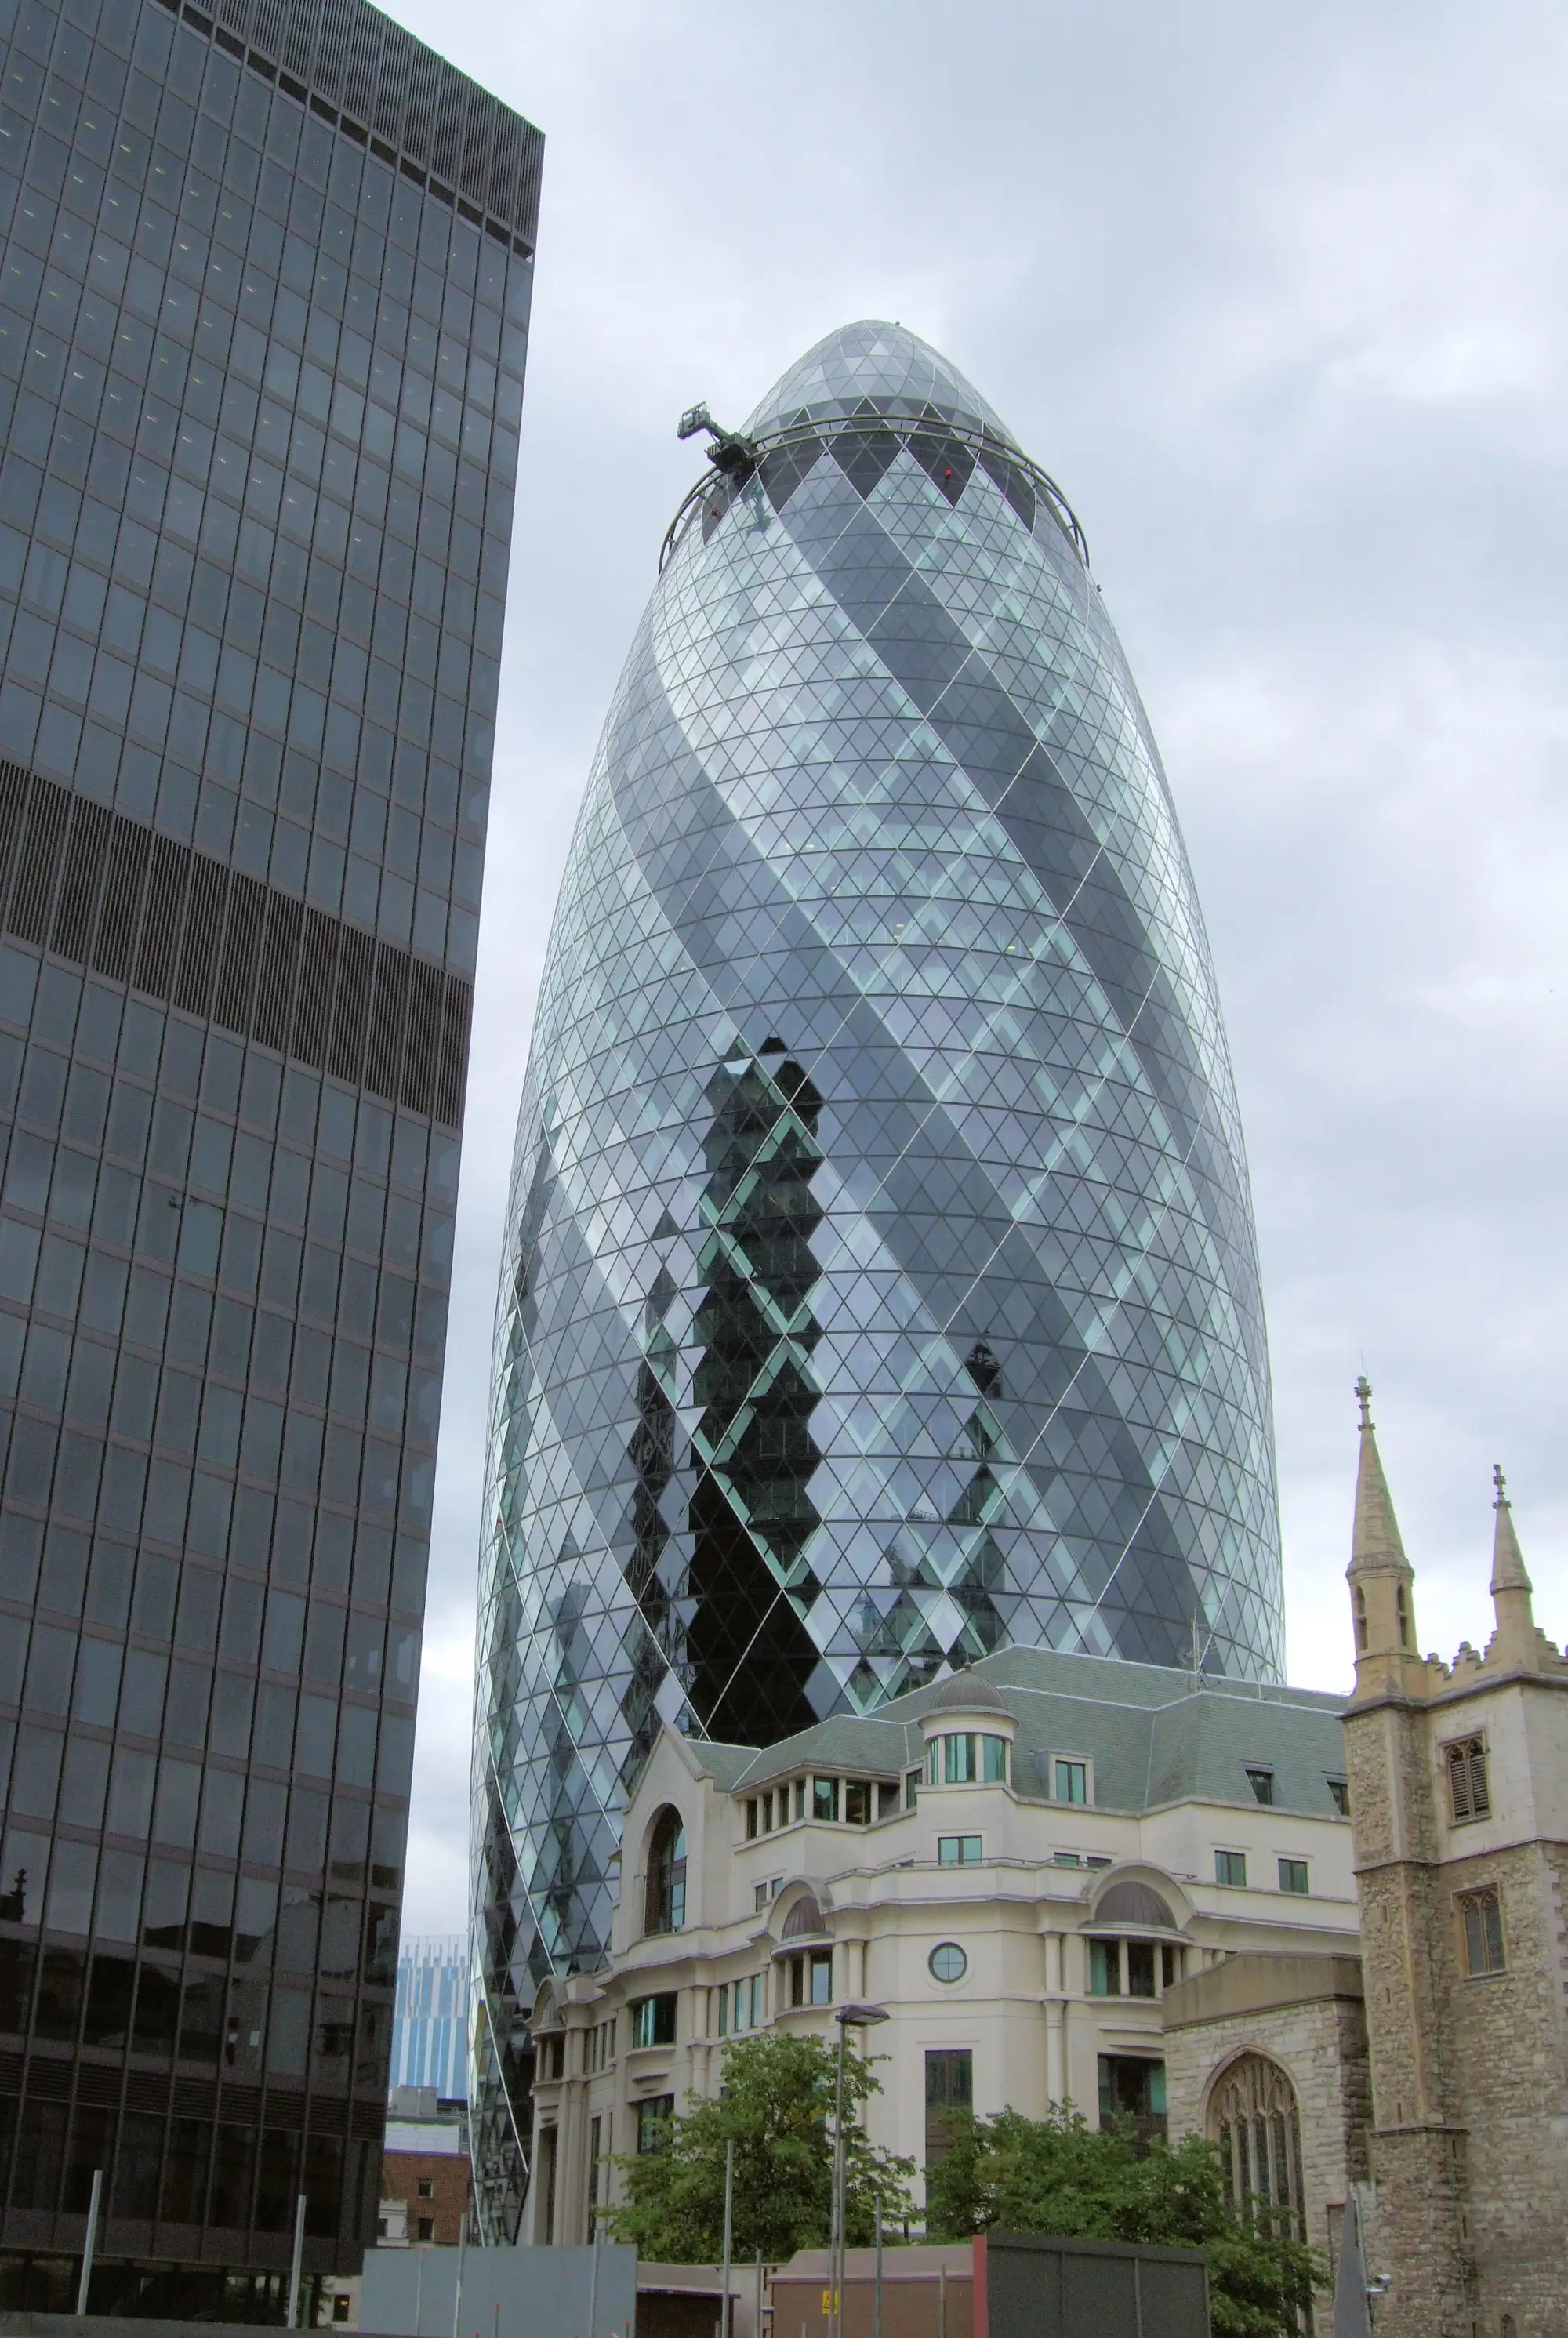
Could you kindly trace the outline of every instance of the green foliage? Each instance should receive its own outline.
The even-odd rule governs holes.
[[[830,2226],[837,2048],[818,2038],[772,2030],[725,2048],[722,2096],[713,2101],[689,2095],[687,2111],[671,2121],[662,2148],[621,2157],[623,2202],[603,2219],[612,2239],[635,2243],[645,2260],[715,2264],[722,2254],[725,2145],[734,2142],[732,2251],[735,2261],[786,2259],[799,2248],[827,2245]],[[870,2146],[856,2115],[869,2095],[881,2089],[867,2059],[851,2049],[845,2062],[847,2149],[846,2229],[851,2245],[872,2240],[877,2198],[888,2228],[910,2214],[908,2186],[914,2165]]]
[[[1201,2248],[1210,2258],[1211,2324],[1217,2338],[1294,2338],[1315,2290],[1328,2285],[1328,2267],[1311,2249],[1270,2232],[1267,2203],[1243,2219],[1231,2207],[1219,2152],[1197,2137],[1142,2150],[1131,2120],[1093,2130],[1066,2106],[1053,2107],[1045,2120],[1035,2122],[1012,2111],[956,2128],[950,2148],[926,2177],[926,2237],[956,2239],[988,2229]]]

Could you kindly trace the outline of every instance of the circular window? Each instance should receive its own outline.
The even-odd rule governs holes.
[[[967,1970],[967,1957],[962,1947],[951,1942],[938,1945],[932,1950],[928,1960],[928,1968],[934,1978],[943,1983],[956,1983],[964,1978]]]

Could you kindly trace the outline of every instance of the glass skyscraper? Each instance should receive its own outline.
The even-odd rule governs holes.
[[[0,8],[0,2304],[71,2306],[94,2171],[104,2175],[92,2308],[279,2320],[301,2194],[307,2274],[354,2269],[375,2225],[470,1002],[541,160],[539,133],[361,1],[5,0]]]
[[[494,2232],[515,2215],[528,2060],[517,2021],[544,1970],[592,1970],[607,1938],[624,1794],[661,1724],[753,1744],[881,1700],[1008,1642],[1277,1677],[1283,1626],[1268,1362],[1245,1157],[1214,977],[1190,869],[1155,745],[1067,504],[969,384],[913,334],[873,322],[836,333],[791,369],[685,504],[614,699],[581,814],[554,928],[518,1133],[498,1317],[481,1602],[475,1845],[481,2205]]]

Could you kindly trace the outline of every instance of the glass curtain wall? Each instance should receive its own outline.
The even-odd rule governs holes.
[[[1240,1122],[1200,909],[1159,753],[1072,515],[1050,480],[947,360],[899,327],[870,319],[834,333],[794,365],[683,505],[607,719],[560,894],[520,1117],[497,1326],[481,1591],[475,1844],[481,2211],[494,2235],[514,2229],[527,2126],[525,2012],[544,1972],[593,1971],[610,1935],[625,1797],[663,1725],[728,1742],[773,1743],[837,1713],[860,1713],[1008,1644],[1276,1678],[1283,1636],[1268,1353]]]
[[[5,0],[0,19],[0,2304],[70,2308],[93,2172],[104,2174],[92,2309],[278,2320],[300,2196],[308,2274],[356,2267],[375,2224],[474,958],[537,199],[539,134],[359,1],[172,11],[152,0]]]

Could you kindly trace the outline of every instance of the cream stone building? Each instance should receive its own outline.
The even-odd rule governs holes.
[[[1286,1952],[1338,1978],[1324,2003],[1346,2005],[1357,1927],[1339,1699],[1098,1658],[1013,1648],[863,1718],[835,1719],[765,1751],[695,1741],[664,1731],[626,1813],[623,1884],[607,1969],[544,1984],[535,2009],[534,2134],[525,2235],[535,2243],[583,2241],[594,2209],[617,2197],[616,2156],[634,2151],[688,2096],[716,2091],[726,2040],[772,2025],[832,2036],[838,2005],[871,1999],[891,2016],[869,2040],[885,2089],[868,2110],[872,2139],[926,2166],[953,2110],[1043,2112],[1067,2100],[1091,2117],[1127,2110],[1153,2132],[1203,2124],[1213,2090],[1199,2048],[1181,2047],[1181,2101],[1170,2098],[1166,2012],[1181,2010],[1185,2040],[1200,2036],[1212,1969]],[[1345,2156],[1294,2148],[1281,2177],[1320,2243],[1345,2193]],[[1214,2132],[1234,2107],[1214,2096]]]
[[[870,1999],[891,2017],[871,2038],[887,2090],[869,2106],[872,2138],[926,2166],[954,2110],[1131,2112],[1151,2132],[1204,2133],[1222,2148],[1235,2195],[1263,2195],[1335,2263],[1347,2202],[1357,2197],[1377,2338],[1568,2338],[1568,1659],[1534,1624],[1533,1596],[1499,1472],[1494,1514],[1491,1639],[1446,1664],[1418,1653],[1414,1593],[1363,1384],[1349,1589],[1357,1682],[1350,1702],[1101,1659],[1011,1649],[861,1720],[838,1719],[766,1751],[662,1736],[632,1802],[612,1956],[603,1971],[546,1983],[538,1999],[530,2240],[581,2241],[617,2188],[616,2156],[636,2150],[688,2094],[715,2091],[727,2039],[773,2024],[830,2035],[841,2003]]]

